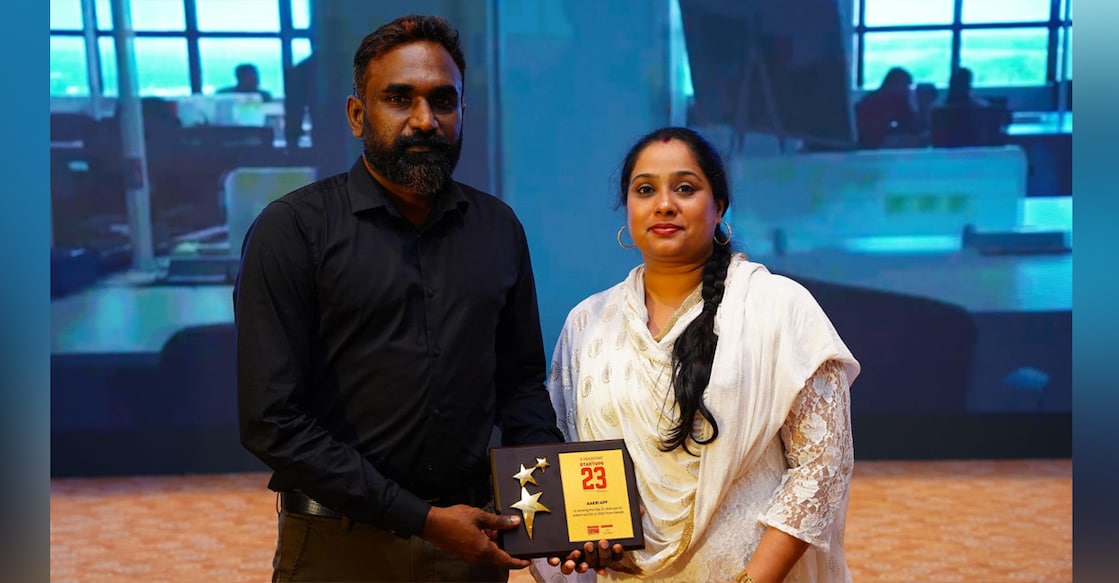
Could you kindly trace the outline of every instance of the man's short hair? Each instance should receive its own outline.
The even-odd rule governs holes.
[[[353,81],[354,93],[360,98],[364,98],[366,74],[369,61],[401,45],[413,42],[430,41],[440,44],[450,55],[458,67],[461,75],[465,78],[465,59],[459,43],[459,32],[446,20],[437,16],[411,14],[397,19],[375,30],[363,39],[354,55],[353,68],[354,72]]]

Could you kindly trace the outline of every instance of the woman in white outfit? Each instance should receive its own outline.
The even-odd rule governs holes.
[[[641,500],[645,547],[599,564],[593,551],[584,557],[603,579],[629,581],[794,583],[850,581],[842,540],[854,458],[849,415],[849,387],[860,367],[812,296],[801,286],[730,250],[730,228],[721,220],[731,201],[728,183],[721,157],[701,136],[686,128],[663,128],[643,137],[628,153],[621,176],[620,202],[627,208],[627,224],[619,233],[619,245],[629,236],[644,260],[620,283],[581,302],[568,315],[552,359],[549,388],[561,429],[569,441],[623,438],[634,461]],[[533,573],[539,581],[592,581],[596,572],[576,573],[574,560],[534,561]]]

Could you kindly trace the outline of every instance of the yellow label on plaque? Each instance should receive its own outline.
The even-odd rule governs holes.
[[[610,450],[563,453],[558,454],[567,520],[569,541],[574,542],[603,539],[620,539],[634,537],[622,450]]]

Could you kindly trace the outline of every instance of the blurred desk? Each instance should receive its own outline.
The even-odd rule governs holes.
[[[965,251],[948,251],[915,253],[876,253],[823,249],[788,254],[780,257],[760,256],[755,258],[773,270],[792,276],[797,275],[852,286],[924,297],[961,306],[973,314],[989,312],[1029,312],[1072,311],[1072,254],[987,256]]]
[[[176,332],[187,327],[233,321],[232,285],[196,286],[156,286],[142,287],[119,284],[100,284],[73,295],[51,301],[51,352],[55,355],[82,356],[131,356],[136,359],[154,363],[167,340]]]
[[[1007,128],[1007,141],[1022,148],[1026,155],[1029,168],[1026,187],[1027,196],[1072,195],[1072,138],[1073,116],[1072,112],[1059,113],[1055,112],[1020,112],[1015,114],[1013,123]]]

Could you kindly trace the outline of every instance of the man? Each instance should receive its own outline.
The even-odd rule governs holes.
[[[237,328],[240,425],[243,444],[274,470],[268,487],[280,493],[279,534],[274,563],[273,581],[506,581],[509,568],[527,567],[528,562],[510,557],[493,542],[497,530],[519,527],[520,519],[481,510],[492,501],[487,447],[496,422],[507,445],[562,441],[543,382],[545,361],[529,252],[522,227],[507,204],[451,179],[461,148],[464,61],[456,30],[441,18],[412,15],[384,25],[362,40],[354,58],[354,91],[345,108],[353,135],[363,141],[363,155],[348,173],[327,178],[286,195],[263,210],[245,240],[234,300]]]
[[[918,134],[921,128],[918,114],[913,104],[912,93],[913,77],[904,69],[896,67],[890,69],[879,88],[863,97],[855,106],[855,113],[859,144],[861,148],[874,149],[883,147],[890,135]]]
[[[259,73],[255,65],[245,63],[238,65],[235,69],[235,74],[237,81],[236,85],[224,88],[218,90],[217,93],[221,94],[240,93],[255,93],[261,96],[262,101],[267,102],[271,101],[272,97],[271,93],[260,88]]]

